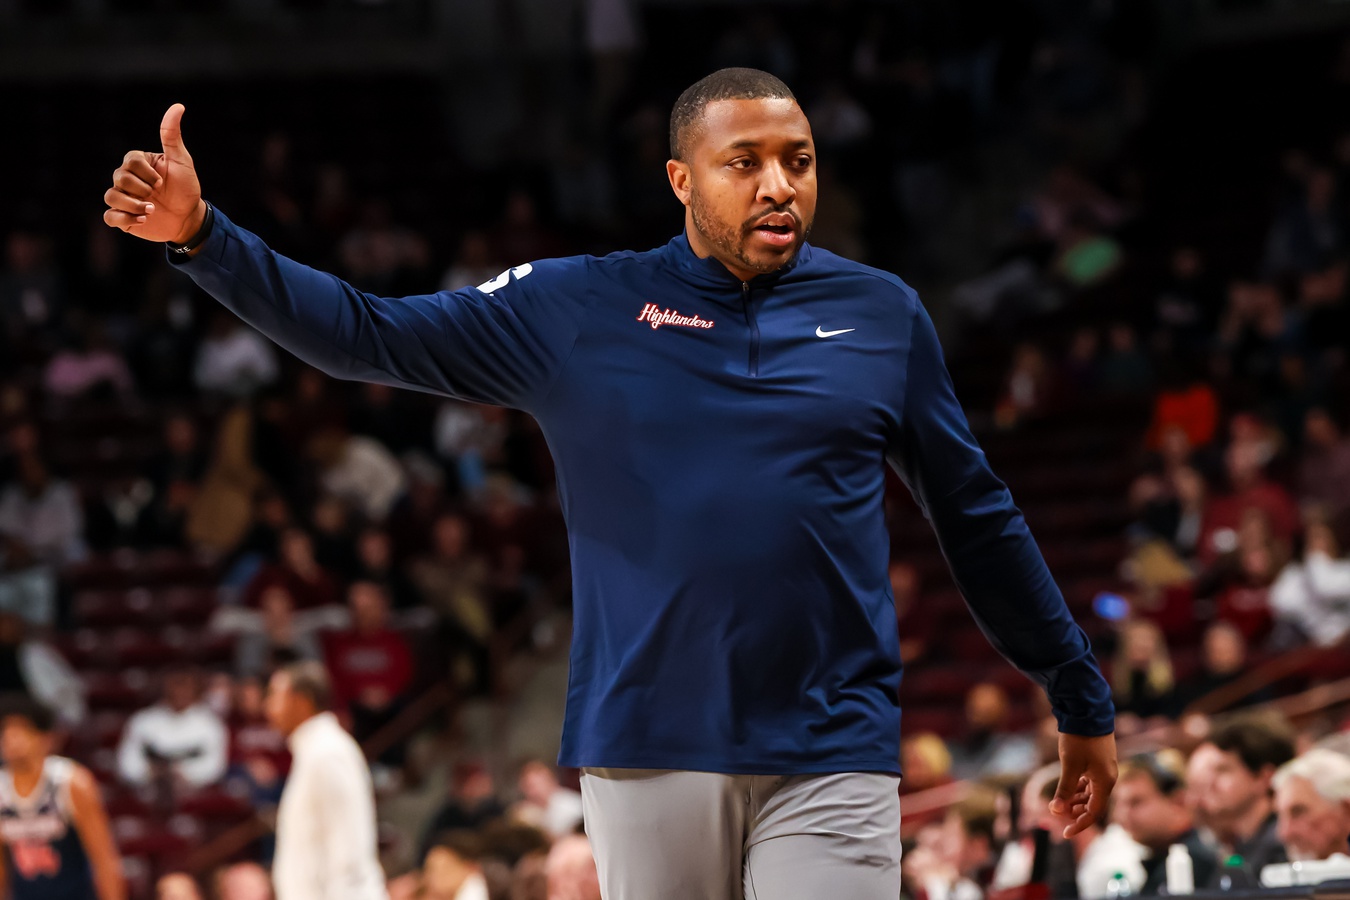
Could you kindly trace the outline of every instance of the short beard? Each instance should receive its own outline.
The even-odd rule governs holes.
[[[785,263],[768,264],[752,260],[745,252],[746,237],[744,228],[738,230],[734,227],[711,216],[698,190],[692,190],[690,207],[694,228],[711,245],[719,250],[723,255],[733,258],[747,269],[762,274],[768,274],[781,268]],[[805,240],[812,223],[807,223],[803,229],[803,233],[797,245],[793,250],[794,255]]]

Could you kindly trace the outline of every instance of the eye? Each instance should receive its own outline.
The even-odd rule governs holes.
[[[752,159],[743,157],[732,161],[729,165],[731,168],[744,170],[752,168],[755,164]]]
[[[794,164],[799,168],[809,168],[812,164],[813,161],[811,156],[807,155],[801,155],[794,160]]]

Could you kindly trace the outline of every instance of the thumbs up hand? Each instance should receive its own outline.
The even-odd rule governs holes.
[[[197,233],[205,217],[206,208],[193,162],[183,143],[180,126],[184,108],[182,104],[175,104],[166,111],[160,127],[162,152],[129,151],[112,176],[112,187],[105,193],[104,200],[108,207],[104,214],[104,223],[148,241],[184,243]]]

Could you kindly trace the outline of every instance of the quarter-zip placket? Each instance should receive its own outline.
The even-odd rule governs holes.
[[[759,331],[753,308],[751,297],[751,288],[748,281],[742,281],[742,295],[746,320],[748,326],[750,330],[749,375],[757,377],[759,361],[759,344],[760,338]]]

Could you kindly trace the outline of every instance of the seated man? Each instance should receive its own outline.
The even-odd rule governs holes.
[[[1350,758],[1328,749],[1314,748],[1280,767],[1273,777],[1278,835],[1291,861],[1323,860],[1336,853],[1345,854],[1350,850]]]
[[[180,667],[165,674],[162,701],[134,714],[127,723],[118,750],[118,773],[123,781],[133,785],[156,785],[169,794],[209,786],[219,781],[225,773],[228,757],[229,736],[225,725],[215,713],[201,702],[200,678],[195,670]]]
[[[1139,893],[1143,895],[1158,895],[1166,884],[1165,862],[1171,844],[1186,845],[1192,859],[1195,884],[1202,885],[1211,882],[1218,863],[1214,853],[1201,839],[1195,826],[1192,811],[1186,806],[1185,787],[1179,760],[1173,761],[1163,754],[1145,754],[1130,759],[1121,766],[1113,798],[1113,818],[1133,839],[1147,849],[1142,861],[1146,879]]]
[[[353,735],[359,741],[364,741],[393,719],[403,707],[413,683],[415,668],[412,650],[406,638],[389,626],[389,602],[383,586],[369,581],[356,581],[348,590],[351,629],[327,634],[324,639],[324,658],[331,676],[337,708],[350,713]],[[401,743],[384,752],[378,761],[385,766],[398,767],[403,764],[404,748]]]

